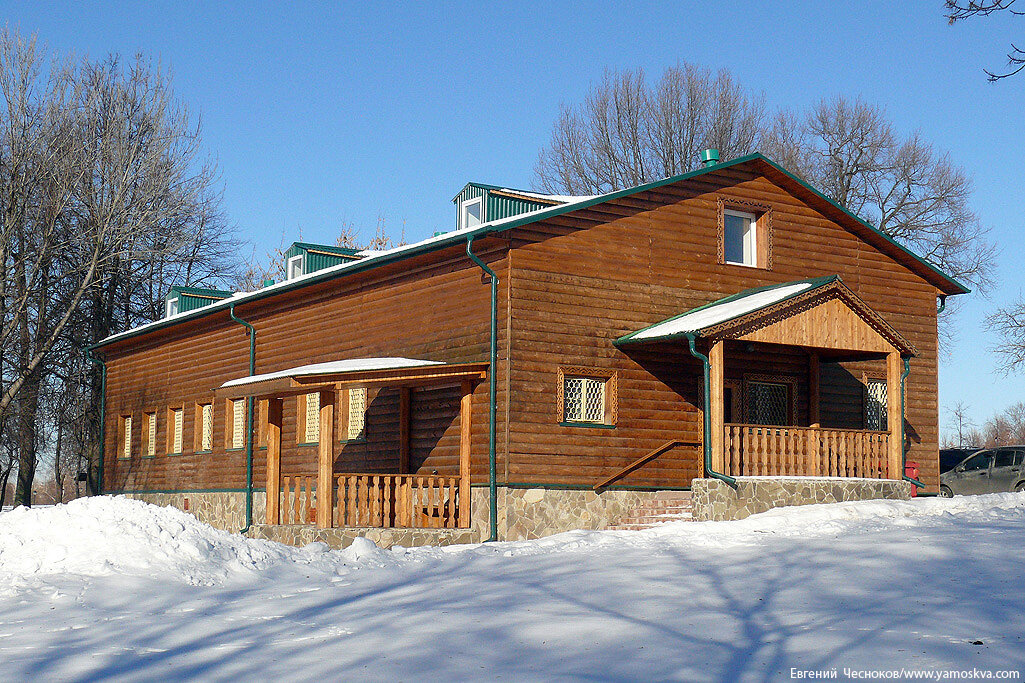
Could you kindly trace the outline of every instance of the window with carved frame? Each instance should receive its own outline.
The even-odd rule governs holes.
[[[557,419],[563,426],[577,426],[614,427],[618,419],[618,375],[616,371],[582,367],[560,367],[558,371],[557,384]]]
[[[797,381],[795,377],[784,375],[745,374],[743,385],[743,406],[746,423],[784,426],[797,424]]]
[[[772,270],[773,234],[773,212],[771,206],[723,196],[718,196],[717,202],[718,263],[760,268],[768,270]]]

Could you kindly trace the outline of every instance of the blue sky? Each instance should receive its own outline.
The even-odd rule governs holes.
[[[980,329],[985,313],[1023,293],[1020,258],[1025,252],[1025,219],[1020,207],[1023,143],[1019,126],[1025,93],[1025,75],[996,84],[987,83],[981,69],[1001,67],[1007,44],[1025,34],[1025,19],[998,16],[947,26],[940,0],[897,3],[759,2],[703,3],[353,3],[5,3],[4,20],[26,33],[34,33],[51,48],[93,57],[144,52],[172,69],[177,93],[202,117],[205,146],[222,171],[228,215],[261,252],[301,235],[308,241],[333,241],[343,220],[364,227],[368,235],[381,215],[392,233],[414,241],[451,226],[454,212],[449,200],[468,179],[531,188],[536,154],[546,140],[561,103],[577,103],[606,68],[643,68],[652,77],[681,60],[729,69],[747,87],[764,91],[769,105],[802,108],[832,94],[858,95],[884,107],[901,131],[916,131],[945,150],[976,179],[976,209],[1001,246],[999,287],[986,299],[972,294],[960,316],[957,348],[941,359],[940,410],[963,399],[977,421],[1025,397],[1023,376],[1005,378],[994,373],[990,337]]]

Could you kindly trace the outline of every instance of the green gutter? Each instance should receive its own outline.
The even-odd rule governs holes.
[[[491,277],[491,311],[489,383],[489,496],[490,500],[489,519],[489,541],[498,541],[497,520],[497,472],[496,439],[497,386],[496,381],[497,353],[497,293],[498,279],[497,274],[472,252],[472,246],[475,235],[471,234],[467,240],[466,253],[468,257],[486,273]]]
[[[100,496],[103,492],[103,478],[105,462],[104,460],[105,452],[105,413],[107,370],[105,361],[94,356],[92,352],[92,346],[86,349],[86,358],[93,363],[100,365],[101,369],[101,397],[99,435],[99,465],[96,482],[97,486],[96,494]]]
[[[246,525],[239,532],[243,534],[248,532],[252,525],[253,491],[254,414],[254,400],[253,396],[247,396],[247,424],[246,457]],[[250,342],[249,355],[249,376],[255,375],[255,355],[256,331],[254,326],[235,315],[235,302],[232,302],[229,308],[229,313],[232,320],[247,328]]]
[[[937,309],[937,315],[941,314],[945,310],[946,306],[947,295],[943,294],[938,296],[939,302]]]
[[[704,389],[703,435],[704,470],[706,476],[720,480],[736,490],[738,486],[735,478],[724,474],[713,471],[712,467],[710,410],[711,410],[710,382],[710,364],[708,356],[697,351],[695,344],[696,334],[687,332],[690,353],[702,362],[703,367]]]
[[[901,472],[902,480],[907,481],[923,489],[927,486],[921,482],[906,475],[906,450],[904,446],[905,438],[904,421],[905,409],[906,379],[910,373],[910,358],[903,358],[904,368],[900,378],[901,398],[901,410],[899,423],[899,430],[902,455],[902,467]]]

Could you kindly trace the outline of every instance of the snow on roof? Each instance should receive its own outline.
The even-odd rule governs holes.
[[[230,380],[222,384],[222,388],[246,385],[259,382],[290,377],[319,375],[324,374],[338,374],[347,372],[368,371],[418,367],[443,364],[435,361],[397,357],[369,357],[325,362],[301,366],[276,372],[244,377]]]
[[[131,336],[178,321],[202,316],[213,311],[225,309],[242,302],[278,291],[286,291],[329,275],[351,269],[361,270],[371,264],[426,247],[464,238],[472,234],[481,234],[495,227],[522,220],[526,217],[536,215],[539,219],[543,213],[566,210],[567,206],[592,200],[603,195],[591,197],[572,197],[573,201],[553,207],[548,207],[487,222],[477,226],[450,231],[413,243],[382,251],[365,250],[358,253],[365,258],[348,261],[249,292],[239,292],[207,306],[166,317],[111,335],[98,342],[96,346],[105,345],[125,337]]]
[[[547,194],[509,188],[501,188],[496,191],[505,193],[514,194],[529,198],[533,198],[541,200],[558,202],[563,203],[569,203],[593,199],[601,195],[569,195]]]
[[[655,339],[700,330],[752,312],[783,300],[815,286],[814,282],[802,281],[753,292],[749,294],[728,298],[696,309],[653,325],[628,336],[629,340]]]

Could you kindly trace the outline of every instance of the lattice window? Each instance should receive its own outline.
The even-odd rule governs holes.
[[[320,420],[320,394],[316,392],[305,395],[305,443],[314,443],[319,442]]]
[[[179,454],[183,452],[183,432],[184,410],[183,408],[172,409],[172,419],[171,421],[173,426],[172,433],[171,452]]]
[[[230,447],[234,449],[241,449],[245,444],[245,432],[246,418],[245,413],[246,403],[246,399],[233,399],[231,402],[232,429],[231,434]]]
[[[348,415],[347,440],[361,440],[365,438],[365,423],[367,404],[367,388],[357,388],[349,390],[348,395]]]
[[[870,379],[865,382],[864,403],[865,429],[887,431],[888,399],[887,384],[885,380]]]
[[[146,415],[147,429],[147,434],[146,455],[150,457],[155,456],[156,451],[155,447],[156,443],[156,413],[149,413]]]
[[[753,424],[774,425],[786,425],[789,421],[788,385],[782,383],[755,381],[750,381],[747,386],[747,405],[748,421]]]
[[[603,423],[605,419],[605,380],[601,379],[578,377],[564,377],[564,420],[568,422],[586,422]]]
[[[122,453],[121,457],[127,459],[131,457],[132,420],[131,415],[122,417]]]
[[[212,450],[213,442],[213,404],[205,404],[201,406],[201,441],[199,445],[200,450],[207,451]]]

